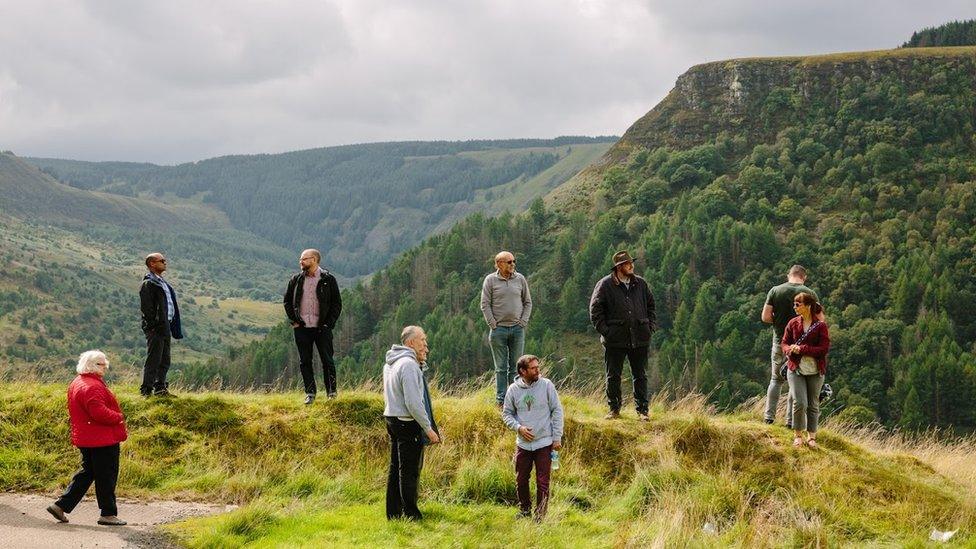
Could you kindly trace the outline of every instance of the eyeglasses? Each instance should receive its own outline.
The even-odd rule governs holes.
[[[793,307],[795,308],[805,305],[805,303],[801,301],[797,301],[793,303]]]
[[[101,366],[106,366],[109,364],[106,362],[96,362],[96,365]]]
[[[155,262],[162,263],[167,263],[167,260],[164,258],[159,258],[161,259],[156,259]]]
[[[511,264],[513,265],[517,262],[514,260],[508,260],[510,261],[505,261],[502,263]]]

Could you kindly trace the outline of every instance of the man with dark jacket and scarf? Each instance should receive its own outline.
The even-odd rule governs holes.
[[[181,320],[175,291],[169,283],[163,279],[162,274],[167,270],[167,259],[159,252],[147,255],[145,261],[148,271],[144,278],[139,292],[142,318],[142,329],[147,339],[147,356],[144,367],[144,374],[140,392],[143,396],[170,396],[166,379],[170,363],[170,353],[171,339],[182,339]]]
[[[621,402],[621,377],[624,358],[628,359],[633,379],[635,408],[641,420],[648,421],[648,396],[646,370],[651,335],[656,326],[654,299],[645,280],[634,274],[633,260],[627,251],[619,251],[613,255],[613,271],[596,283],[590,302],[590,316],[592,324],[599,333],[605,349],[608,412],[607,419],[618,419]]]
[[[323,368],[326,391],[329,398],[335,398],[337,391],[337,385],[333,343],[333,330],[341,312],[341,298],[336,278],[330,273],[320,267],[321,255],[317,249],[305,249],[300,256],[300,272],[289,280],[283,300],[285,312],[292,325],[300,359],[300,367],[306,395],[305,404],[310,405],[314,402],[317,392],[312,364],[312,344],[317,348]]]

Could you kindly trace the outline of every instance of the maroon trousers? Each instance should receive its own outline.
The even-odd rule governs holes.
[[[515,464],[517,487],[517,494],[520,510],[523,515],[531,514],[531,503],[529,481],[532,469],[534,464],[536,471],[536,517],[541,518],[546,514],[550,491],[549,489],[550,481],[552,444],[532,451],[516,447]]]

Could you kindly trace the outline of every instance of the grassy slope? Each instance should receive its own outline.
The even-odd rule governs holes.
[[[650,424],[639,424],[633,416],[611,423],[600,418],[603,409],[596,397],[563,395],[568,417],[561,471],[555,472],[550,516],[542,525],[515,520],[511,458],[514,437],[502,427],[486,390],[459,396],[435,395],[438,418],[448,442],[428,452],[422,477],[422,507],[428,518],[421,524],[387,523],[382,516],[388,442],[380,417],[383,402],[375,392],[355,392],[305,409],[298,394],[193,394],[170,401],[142,401],[131,387],[116,388],[129,419],[130,439],[124,445],[119,491],[122,496],[203,499],[246,504],[228,515],[184,522],[169,528],[182,542],[195,547],[274,546],[497,546],[501,545],[598,547],[662,545],[829,545],[850,544],[923,545],[931,528],[959,529],[955,543],[976,543],[976,488],[971,460],[947,460],[946,456],[970,456],[976,445],[971,439],[952,447],[927,445],[927,457],[939,470],[911,455],[914,447],[891,445],[874,452],[829,428],[821,432],[822,451],[793,450],[787,430],[760,424],[751,412],[714,416],[694,397],[675,404],[653,403]],[[63,485],[76,463],[76,452],[68,445],[62,386],[0,385],[0,489],[54,491]],[[718,525],[718,537],[701,531],[706,520]]]
[[[613,143],[593,143],[547,147],[531,147],[519,149],[497,149],[463,152],[456,156],[474,160],[486,166],[503,166],[529,154],[557,154],[561,156],[554,165],[528,179],[522,176],[487,189],[475,191],[475,196],[470,202],[455,204],[449,213],[426,236],[448,230],[461,219],[476,212],[482,212],[494,216],[507,212],[517,213],[526,209],[533,200],[544,195],[570,178],[604,154]],[[367,243],[371,246],[381,246],[391,237],[402,231],[402,223],[418,223],[429,217],[429,213],[421,210],[404,208],[388,208],[369,233]]]
[[[64,350],[61,346],[79,333],[80,326],[66,319],[96,305],[111,307],[114,317],[99,317],[94,322],[100,324],[121,319],[120,333],[131,337],[124,341],[101,342],[107,350],[121,354],[120,374],[142,375],[137,371],[121,371],[122,364],[132,365],[142,360],[144,341],[139,330],[138,287],[145,270],[139,261],[137,251],[123,249],[113,242],[100,241],[80,233],[45,225],[30,224],[0,215],[0,256],[6,260],[0,271],[0,291],[13,291],[24,287],[32,294],[31,300],[0,317],[0,348],[22,348],[14,343],[22,333],[28,337],[30,347],[38,332],[37,326],[22,327],[20,321],[26,317],[30,322],[38,322],[47,328],[60,327],[69,339],[51,341],[40,358],[26,364],[14,357],[0,358],[0,373],[20,369],[38,371],[50,365],[60,365],[77,354],[77,349]],[[215,294],[223,294],[234,286],[200,272],[198,266],[177,255],[171,277],[179,292],[184,318],[188,315],[197,326],[196,338],[202,334],[221,336],[223,345],[194,344],[200,351],[178,344],[173,346],[173,359],[177,362],[206,358],[225,345],[242,345],[261,336],[283,317],[278,302],[259,301],[240,297],[220,299],[217,307],[209,307]],[[68,289],[57,274],[64,271],[87,273],[89,286],[82,296],[65,299],[78,293]],[[53,276],[50,288],[35,287],[35,278],[42,272]],[[246,324],[250,329],[239,329],[241,323]],[[124,297],[120,299],[114,297],[120,292]]]

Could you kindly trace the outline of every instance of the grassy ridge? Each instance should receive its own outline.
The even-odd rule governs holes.
[[[789,431],[760,424],[752,411],[718,416],[706,409],[699,398],[653,403],[650,424],[641,424],[633,417],[611,423],[601,419],[602,406],[596,397],[564,395],[568,416],[562,469],[554,474],[551,516],[541,525],[514,519],[513,436],[503,428],[486,390],[458,395],[435,395],[438,419],[447,437],[445,445],[429,450],[422,476],[422,508],[429,518],[421,524],[388,524],[382,516],[388,445],[382,420],[382,399],[374,392],[358,391],[305,409],[298,394],[191,394],[169,401],[139,399],[132,387],[118,390],[130,427],[130,439],[124,444],[119,495],[213,500],[243,504],[242,508],[226,515],[183,522],[168,528],[181,542],[194,547],[293,545],[390,546],[493,546],[517,543],[527,546],[750,545],[923,544],[931,528],[962,529],[953,542],[976,543],[976,485],[965,480],[974,465],[936,459],[950,450],[972,453],[972,440],[939,452],[927,446],[931,465],[911,455],[913,448],[869,441],[872,451],[831,429],[821,432],[822,451],[793,450]],[[51,491],[61,488],[76,464],[76,451],[69,446],[62,385],[0,385],[0,490]],[[949,479],[932,465],[954,467],[960,481]],[[703,532],[704,522],[714,523],[719,534]]]

